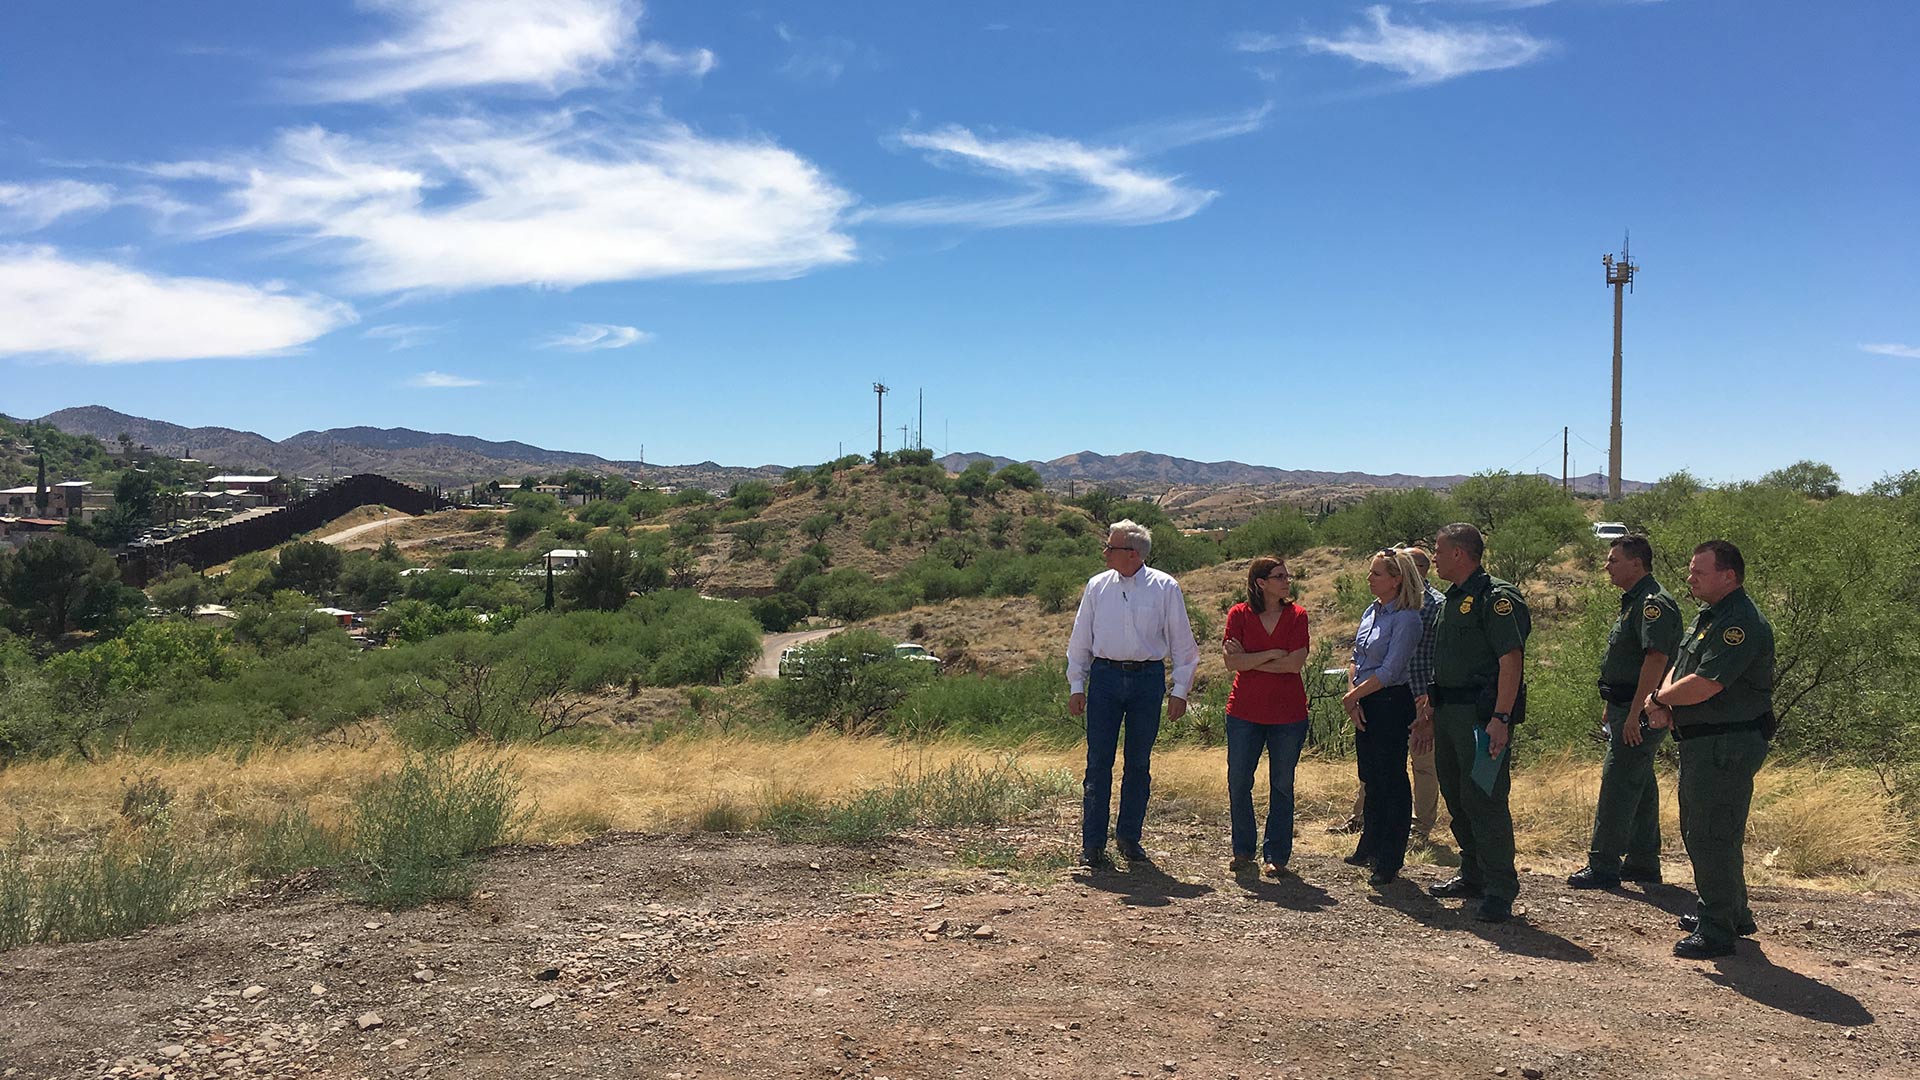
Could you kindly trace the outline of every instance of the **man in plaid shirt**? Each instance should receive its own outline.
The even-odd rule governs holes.
[[[1434,629],[1444,602],[1444,594],[1424,581],[1431,568],[1431,554],[1421,546],[1410,545],[1402,548],[1415,562],[1423,576],[1424,596],[1422,615],[1424,632],[1411,664],[1409,685],[1415,697],[1419,719],[1430,724],[1431,714],[1427,696],[1433,675]],[[1439,790],[1430,733],[1423,747],[1415,746],[1409,750],[1413,773],[1414,813],[1410,844],[1430,845],[1430,833],[1436,822]],[[1347,823],[1329,827],[1334,832],[1357,832],[1364,807],[1365,789],[1362,785],[1357,794],[1352,816]]]

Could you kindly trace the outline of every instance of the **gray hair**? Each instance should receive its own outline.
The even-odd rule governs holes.
[[[1152,544],[1151,532],[1146,527],[1130,519],[1123,519],[1109,525],[1109,542],[1113,534],[1120,534],[1126,537],[1126,545],[1136,551],[1144,561],[1149,556]]]

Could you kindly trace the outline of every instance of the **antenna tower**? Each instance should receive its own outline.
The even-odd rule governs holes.
[[[884,429],[883,412],[884,394],[889,392],[890,388],[877,381],[871,386],[876,394],[876,439],[875,464],[879,462],[884,454]]]
[[[1624,242],[1618,261],[1611,254],[1603,255],[1607,284],[1614,290],[1612,381],[1612,412],[1609,453],[1608,498],[1616,500],[1621,497],[1622,398],[1622,335],[1624,294],[1631,289],[1632,281],[1639,267],[1631,262],[1629,252],[1630,235]]]

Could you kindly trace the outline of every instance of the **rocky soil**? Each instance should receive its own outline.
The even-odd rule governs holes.
[[[1227,875],[1214,826],[1171,826],[1148,838],[1154,864],[1089,874],[1057,867],[1069,834],[1065,824],[916,837],[860,849],[787,846],[759,837],[621,835],[574,848],[507,852],[493,860],[473,902],[398,913],[373,912],[301,883],[128,939],[0,952],[0,1072],[7,1077],[863,1077],[1204,1077],[1209,1078],[1462,1077],[1633,1078],[1724,1076],[1913,1078],[1920,1070],[1920,905],[1913,898],[1757,890],[1760,934],[1733,958],[1704,964],[1672,958],[1673,916],[1691,901],[1674,886],[1596,895],[1528,874],[1521,921],[1488,928],[1417,890],[1440,870],[1374,893],[1358,871],[1321,856],[1298,856],[1299,876],[1270,882]]]

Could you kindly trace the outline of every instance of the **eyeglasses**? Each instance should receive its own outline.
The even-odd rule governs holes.
[[[1126,552],[1133,552],[1135,549],[1128,545],[1116,546],[1108,544],[1104,546],[1103,550],[1105,553]]]

